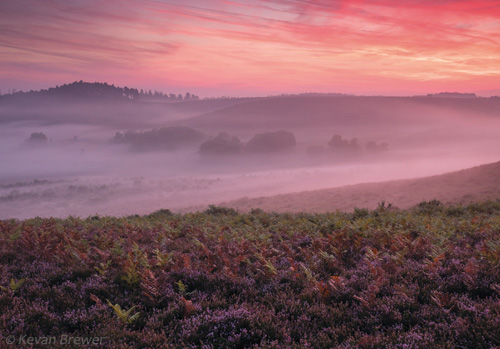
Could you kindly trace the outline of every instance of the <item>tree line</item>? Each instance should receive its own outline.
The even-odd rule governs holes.
[[[112,84],[95,82],[91,83],[80,80],[72,83],[35,91],[33,90],[25,92],[13,90],[8,94],[0,96],[4,98],[35,97],[53,97],[76,98],[107,99],[138,100],[157,100],[176,101],[199,100],[198,96],[189,92],[184,95],[181,94],[167,93],[155,90],[156,91],[124,87],[118,87]]]

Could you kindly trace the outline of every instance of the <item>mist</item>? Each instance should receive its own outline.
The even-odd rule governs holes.
[[[218,204],[245,197],[249,198],[408,178],[424,177],[463,169],[499,160],[500,139],[498,135],[500,102],[494,98],[307,96],[201,100],[172,102],[87,100],[83,101],[44,98],[19,101],[0,100],[0,218],[59,217],[74,216],[147,214],[159,209],[169,209],[175,212],[201,210],[211,204]]]

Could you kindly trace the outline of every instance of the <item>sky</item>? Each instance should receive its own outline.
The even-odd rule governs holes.
[[[476,0],[184,0],[0,0],[0,88],[3,94],[12,89],[25,90],[44,88],[80,80],[112,83],[116,85],[178,93],[190,92],[203,96],[255,96],[286,93],[325,92],[370,95],[406,95],[442,92],[472,92],[496,90],[500,93],[500,1]]]

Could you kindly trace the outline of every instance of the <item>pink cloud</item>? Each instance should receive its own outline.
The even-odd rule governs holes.
[[[332,91],[356,93],[405,91],[430,92],[449,86],[455,90],[485,89],[496,88],[495,83],[500,74],[500,8],[498,2],[485,0],[439,1],[340,0],[336,1],[316,0],[222,0],[206,1],[196,0],[142,1],[134,0],[97,2],[89,0],[66,1],[58,0],[43,1],[24,0],[0,3],[0,74],[8,74],[10,83],[18,77],[20,84],[29,88],[45,81],[67,79],[92,79],[130,85],[162,87],[167,90],[200,86],[207,90],[212,85],[216,95],[223,85],[244,91]],[[0,86],[4,90],[11,86]]]

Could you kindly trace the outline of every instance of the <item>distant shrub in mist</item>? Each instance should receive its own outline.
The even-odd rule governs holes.
[[[351,139],[352,140],[344,139],[339,135],[334,135],[330,140],[328,143],[329,148],[334,151],[340,153],[348,153],[357,152],[361,150],[361,148],[356,137]]]
[[[359,143],[357,138],[346,139],[339,135],[334,135],[328,142],[326,146],[322,145],[311,145],[306,148],[306,153],[309,155],[318,155],[326,153],[329,153],[341,158],[346,157],[350,157],[368,153],[372,154],[384,152],[388,150],[388,143],[378,143],[374,141],[368,141],[363,146]]]
[[[246,149],[251,152],[267,152],[284,151],[292,149],[296,146],[296,140],[294,134],[288,131],[281,130],[276,132],[269,132],[257,134],[248,141],[246,145]]]
[[[240,139],[234,136],[231,136],[225,133],[220,133],[214,138],[206,141],[200,145],[199,152],[205,155],[215,155],[236,154],[240,153],[243,148],[243,144],[241,143]]]
[[[135,150],[174,150],[181,147],[198,144],[206,138],[205,134],[191,128],[179,126],[175,126],[173,127],[163,127],[163,128],[140,132],[136,131],[117,132],[113,140],[114,142],[128,144]]]
[[[33,132],[30,136],[26,141],[28,144],[33,145],[37,145],[46,144],[48,141],[48,137],[42,132]]]

